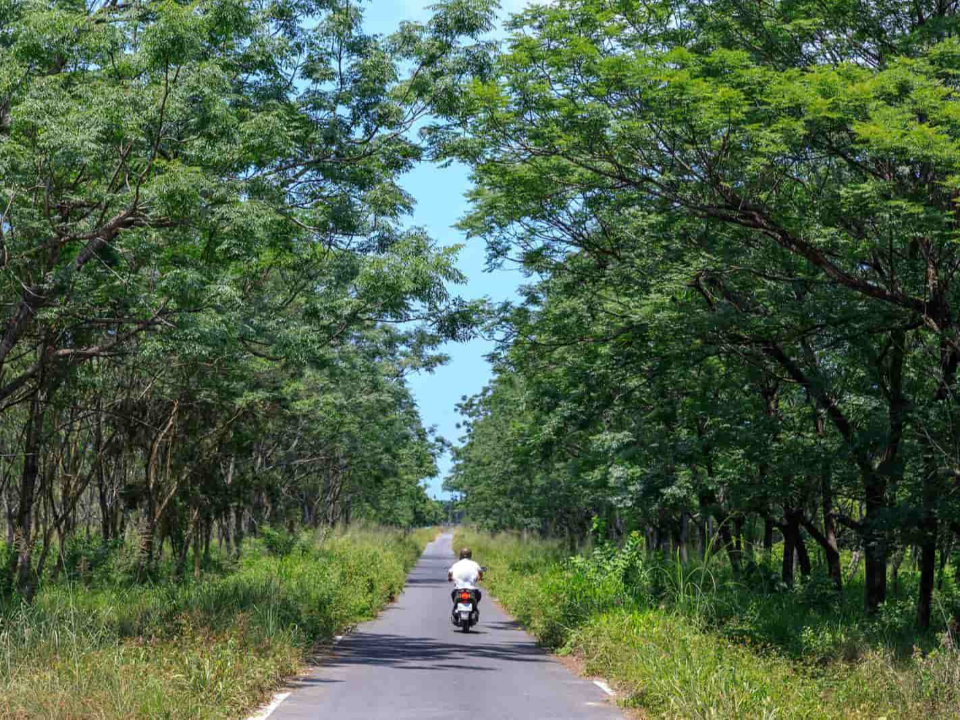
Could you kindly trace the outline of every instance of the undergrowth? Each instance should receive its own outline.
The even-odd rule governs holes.
[[[406,573],[434,533],[428,530],[407,534],[391,530],[372,529],[328,535],[292,537],[273,532],[247,542],[239,562],[219,561],[202,579],[179,582],[163,575],[145,586],[116,573],[121,561],[102,557],[102,572],[88,571],[83,580],[71,579],[44,585],[31,605],[9,600],[0,609],[0,720],[99,718],[104,720],[126,718],[238,718],[257,706],[281,680],[299,669],[313,646],[359,621],[370,618],[402,589]]]
[[[862,612],[862,578],[856,578],[839,594],[820,571],[791,589],[781,584],[774,563],[751,562],[736,579],[720,556],[690,562],[668,561],[658,554],[647,555],[637,535],[620,547],[603,545],[571,558],[561,544],[512,534],[493,536],[465,530],[455,540],[474,549],[474,557],[489,568],[484,582],[498,598],[545,646],[581,658],[588,673],[604,676],[617,685],[626,704],[643,709],[645,716],[668,718],[960,718],[960,656],[947,621],[955,612],[957,595],[948,577],[940,597],[937,627],[925,634],[914,631],[915,576],[901,572],[900,589],[876,617],[867,619]]]

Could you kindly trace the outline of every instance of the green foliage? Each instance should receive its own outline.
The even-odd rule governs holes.
[[[468,70],[483,53],[476,39],[490,28],[491,6],[484,0],[440,2],[427,23],[405,23],[393,35],[367,35],[360,4],[200,0],[196,3],[26,2],[0,4],[0,244],[3,248],[0,435],[5,450],[0,490],[10,511],[5,520],[21,549],[0,580],[28,599],[51,569],[75,574],[77,508],[95,506],[105,547],[134,524],[144,546],[135,561],[140,577],[151,575],[168,547],[181,574],[203,563],[213,530],[237,551],[251,527],[329,527],[358,518],[406,527],[430,523],[439,510],[421,482],[434,475],[442,443],[421,421],[405,376],[443,364],[440,342],[470,337],[484,306],[451,295],[465,277],[455,268],[457,248],[443,248],[406,222],[414,203],[398,180],[422,159],[424,148],[415,131],[433,104],[450,94],[451,78]],[[118,554],[82,550],[90,568]],[[32,518],[45,513],[52,521],[37,538]]]
[[[281,557],[288,555],[292,552],[297,545],[297,539],[294,535],[280,531],[267,527],[260,531],[260,538],[265,548],[273,555]]]
[[[930,625],[936,556],[955,542],[960,516],[952,488],[960,446],[956,426],[960,340],[956,189],[959,161],[957,8],[921,1],[912,12],[895,3],[678,2],[561,0],[531,6],[512,18],[508,40],[485,73],[464,86],[435,141],[438,155],[470,163],[476,183],[462,229],[486,242],[491,265],[518,263],[532,279],[518,303],[504,305],[496,328],[504,339],[494,356],[496,376],[482,394],[461,403],[467,429],[448,488],[461,493],[465,511],[486,529],[528,528],[583,539],[598,516],[613,534],[641,528],[676,548],[691,520],[704,532],[715,522],[736,566],[741,527],[764,522],[789,539],[783,583],[795,582],[790,555],[796,546],[806,574],[804,535],[809,534],[831,561],[834,582],[840,584],[839,550],[862,546],[865,566],[864,606],[876,614],[887,597],[886,573],[897,547],[918,547],[924,578],[917,590],[917,623]]]

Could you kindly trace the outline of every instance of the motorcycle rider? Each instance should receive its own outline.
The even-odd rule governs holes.
[[[454,613],[456,612],[457,594],[459,590],[466,589],[474,591],[476,595],[476,602],[477,610],[482,595],[481,591],[476,587],[476,583],[483,579],[483,571],[480,565],[472,560],[472,551],[467,547],[462,547],[459,553],[459,560],[448,569],[448,582],[455,582],[455,589],[450,593],[454,604]]]

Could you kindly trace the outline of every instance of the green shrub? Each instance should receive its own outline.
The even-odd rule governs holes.
[[[940,632],[918,633],[913,629],[915,578],[903,572],[899,598],[895,593],[875,618],[864,618],[860,578],[839,593],[822,569],[787,588],[772,565],[750,561],[736,578],[722,556],[686,562],[645,553],[640,537],[632,535],[621,548],[600,544],[578,557],[568,558],[559,544],[508,534],[489,536],[465,530],[455,541],[474,547],[475,557],[490,568],[484,582],[505,606],[546,646],[580,657],[588,672],[605,676],[619,686],[626,703],[643,708],[645,716],[669,718],[909,718],[960,718],[960,654],[946,625],[956,596],[950,585],[941,593]]]
[[[298,539],[296,535],[265,526],[260,531],[260,537],[265,547],[271,554],[282,557],[290,554],[297,545]]]

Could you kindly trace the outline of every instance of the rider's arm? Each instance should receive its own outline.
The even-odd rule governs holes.
[[[448,582],[453,582],[453,580],[452,571],[448,571]]]

